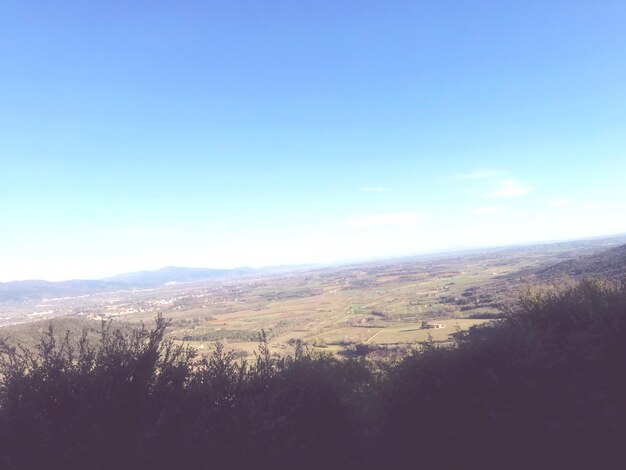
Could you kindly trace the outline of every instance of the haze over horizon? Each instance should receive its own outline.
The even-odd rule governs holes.
[[[0,282],[21,279],[96,279],[120,273],[174,266],[221,268],[334,262],[347,259],[401,256],[443,249],[481,247],[592,237],[626,232],[626,7],[622,2],[460,2],[455,9],[433,2],[260,2],[53,2],[7,1],[0,8]]]

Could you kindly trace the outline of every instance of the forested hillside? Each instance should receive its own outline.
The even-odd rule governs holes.
[[[555,265],[539,271],[536,275],[543,280],[553,280],[560,277],[567,276],[575,277],[592,276],[601,276],[605,278],[609,278],[618,279],[626,277],[626,244],[624,244],[598,253],[564,261]]]

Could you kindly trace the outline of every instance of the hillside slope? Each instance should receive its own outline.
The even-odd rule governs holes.
[[[561,262],[553,266],[541,270],[537,272],[537,277],[542,280],[552,280],[563,276],[576,277],[600,277],[608,279],[620,279],[626,277],[626,243],[599,253],[581,257]]]
[[[462,310],[469,312],[485,308],[496,308],[513,303],[531,286],[540,285],[557,287],[573,281],[579,281],[585,278],[597,278],[607,280],[618,280],[626,279],[626,243],[615,247],[572,258],[550,265],[524,269],[497,278],[482,285],[467,288],[460,296],[448,299],[450,303],[461,306]]]

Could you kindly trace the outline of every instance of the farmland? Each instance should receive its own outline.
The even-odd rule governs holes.
[[[455,253],[323,267],[308,267],[280,273],[256,274],[233,279],[172,284],[152,289],[137,289],[57,299],[47,299],[35,304],[4,306],[1,312],[4,332],[26,343],[48,323],[44,320],[64,318],[58,329],[67,329],[71,321],[96,331],[102,319],[133,324],[141,322],[150,323],[159,312],[172,321],[168,336],[177,342],[189,344],[202,352],[209,352],[216,341],[221,341],[241,357],[251,355],[257,346],[259,332],[264,329],[274,352],[291,352],[295,342],[301,342],[310,348],[343,355],[360,354],[384,354],[429,340],[444,343],[449,342],[453,333],[487,321],[498,313],[500,305],[514,300],[528,285],[534,271],[579,254],[592,253],[606,247],[607,241],[579,242]]]

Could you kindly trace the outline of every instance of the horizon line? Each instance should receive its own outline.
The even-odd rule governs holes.
[[[56,283],[78,281],[106,281],[115,277],[143,273],[154,273],[168,268],[187,269],[198,269],[232,271],[243,269],[253,269],[257,270],[283,268],[290,269],[313,267],[319,267],[324,268],[372,262],[390,261],[423,256],[450,254],[483,250],[500,249],[548,244],[555,244],[573,242],[579,242],[626,237],[626,231],[611,234],[579,238],[556,239],[542,240],[514,243],[477,246],[458,246],[390,256],[374,256],[363,258],[352,258],[342,259],[326,262],[320,262],[267,265],[258,266],[250,265],[244,265],[229,267],[188,266],[168,265],[153,269],[139,269],[135,271],[128,271],[95,278],[69,278],[52,281],[41,278],[16,279],[5,281],[0,281],[0,285],[5,284],[25,282],[39,282]]]

